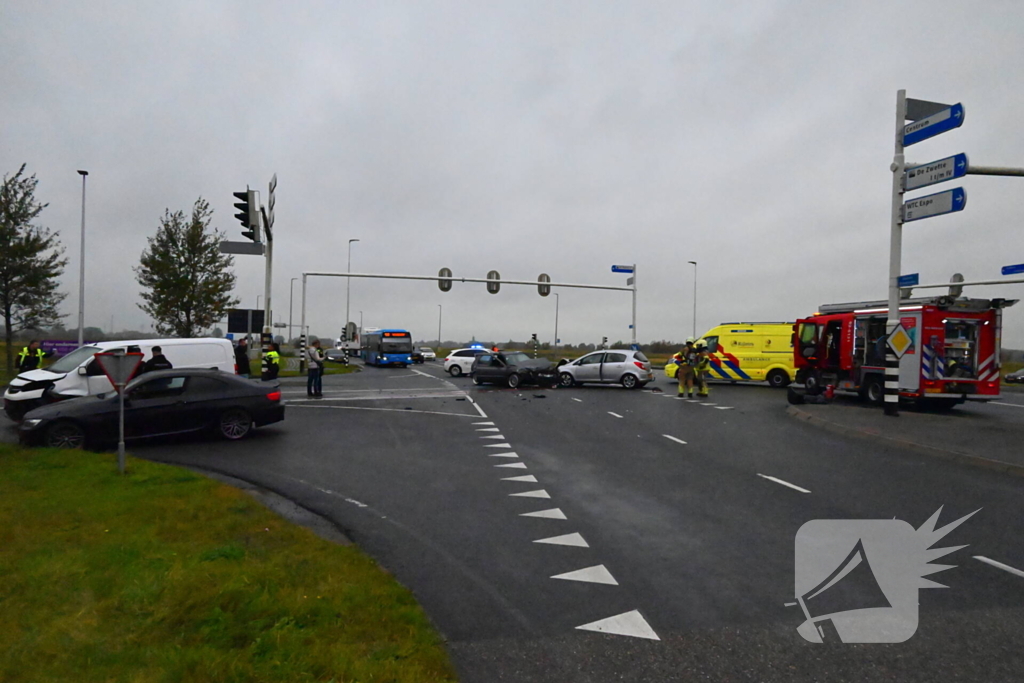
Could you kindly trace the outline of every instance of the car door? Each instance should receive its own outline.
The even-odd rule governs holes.
[[[187,377],[183,376],[165,376],[148,379],[132,386],[126,395],[125,416],[125,434],[127,438],[133,438],[186,431],[188,415],[185,408],[184,389]]]
[[[601,364],[605,356],[604,352],[596,352],[583,357],[576,361],[577,366],[575,372],[576,381],[581,382],[601,382]]]
[[[184,392],[181,397],[183,403],[177,407],[182,417],[182,431],[194,431],[203,429],[215,424],[220,415],[232,402],[227,398],[230,388],[227,383],[214,377],[198,376],[192,376],[187,379]]]
[[[607,352],[601,366],[601,381],[605,383],[617,383],[626,371],[626,363],[627,357],[625,353],[613,352]]]
[[[481,381],[500,383],[504,381],[507,373],[507,364],[496,354],[483,354],[479,356],[481,361],[478,365],[478,371],[483,373],[480,375]],[[489,362],[486,363],[482,362],[485,357],[489,358]]]

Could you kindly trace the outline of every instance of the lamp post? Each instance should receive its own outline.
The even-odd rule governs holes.
[[[554,349],[557,350],[559,338],[558,337],[558,328],[559,306],[560,301],[559,298],[559,293],[555,292],[554,294],[556,298],[555,324],[554,329]]]
[[[696,323],[697,299],[697,261],[687,261],[694,266],[694,274],[693,297],[693,335],[695,339],[696,337],[697,330]]]
[[[350,289],[351,277],[346,277],[346,306],[345,325],[347,325],[349,321],[350,293]],[[358,238],[348,239],[348,259],[347,272],[351,272],[351,244],[360,240]]]
[[[82,176],[82,199],[81,222],[80,263],[79,300],[78,317],[78,343],[79,347],[84,346],[84,308],[85,298],[84,294],[85,280],[85,219],[86,197],[86,177],[89,171],[83,170],[76,171]]]
[[[439,352],[441,345],[441,329],[442,313],[443,309],[441,304],[438,304],[439,311],[438,324],[438,345],[437,347]]]
[[[260,299],[262,295],[257,295],[256,310],[259,310],[260,306]]]
[[[293,309],[293,286],[295,281],[300,278],[295,277],[290,279],[290,287],[289,310],[288,331],[289,329],[289,342],[293,337],[292,313]]]

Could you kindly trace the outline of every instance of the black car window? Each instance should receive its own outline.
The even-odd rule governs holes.
[[[134,398],[150,398],[177,395],[183,393],[186,377],[163,377],[152,379],[140,384],[133,388],[130,395]]]
[[[485,364],[490,362],[492,358],[489,354],[482,354],[476,357],[479,364]]]
[[[579,365],[585,365],[596,364],[602,362],[602,358],[604,357],[604,353],[597,353],[583,358],[579,361]]]
[[[458,351],[453,355],[456,357],[468,357],[474,355],[471,351]]]
[[[604,363],[621,363],[626,361],[626,355],[621,353],[607,353]]]
[[[487,353],[485,350],[482,350],[478,349],[473,351],[472,352],[473,355],[478,356]]]
[[[87,376],[102,376],[105,374],[102,367],[99,362],[94,359],[93,361],[88,364],[86,371]]]
[[[207,397],[222,394],[227,391],[228,385],[224,382],[213,378],[197,376],[189,379],[187,389],[188,395],[193,395]]]
[[[634,353],[634,355],[636,360],[642,362],[649,362],[649,359],[641,352],[638,351]]]

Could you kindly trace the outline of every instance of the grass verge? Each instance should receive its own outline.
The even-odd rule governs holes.
[[[0,662],[0,681],[232,682],[237,681],[450,681],[455,679],[441,641],[412,595],[358,549],[331,544],[271,513],[240,491],[176,467],[129,459],[129,475],[119,477],[113,455],[0,446]]]

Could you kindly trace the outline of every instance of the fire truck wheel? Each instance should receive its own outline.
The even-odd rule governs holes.
[[[803,377],[805,389],[808,394],[815,394],[821,392],[821,385],[820,378],[816,372],[809,372]]]
[[[871,377],[866,380],[862,393],[862,396],[867,402],[878,405],[882,404],[884,400],[884,387],[881,380],[877,377]]]

